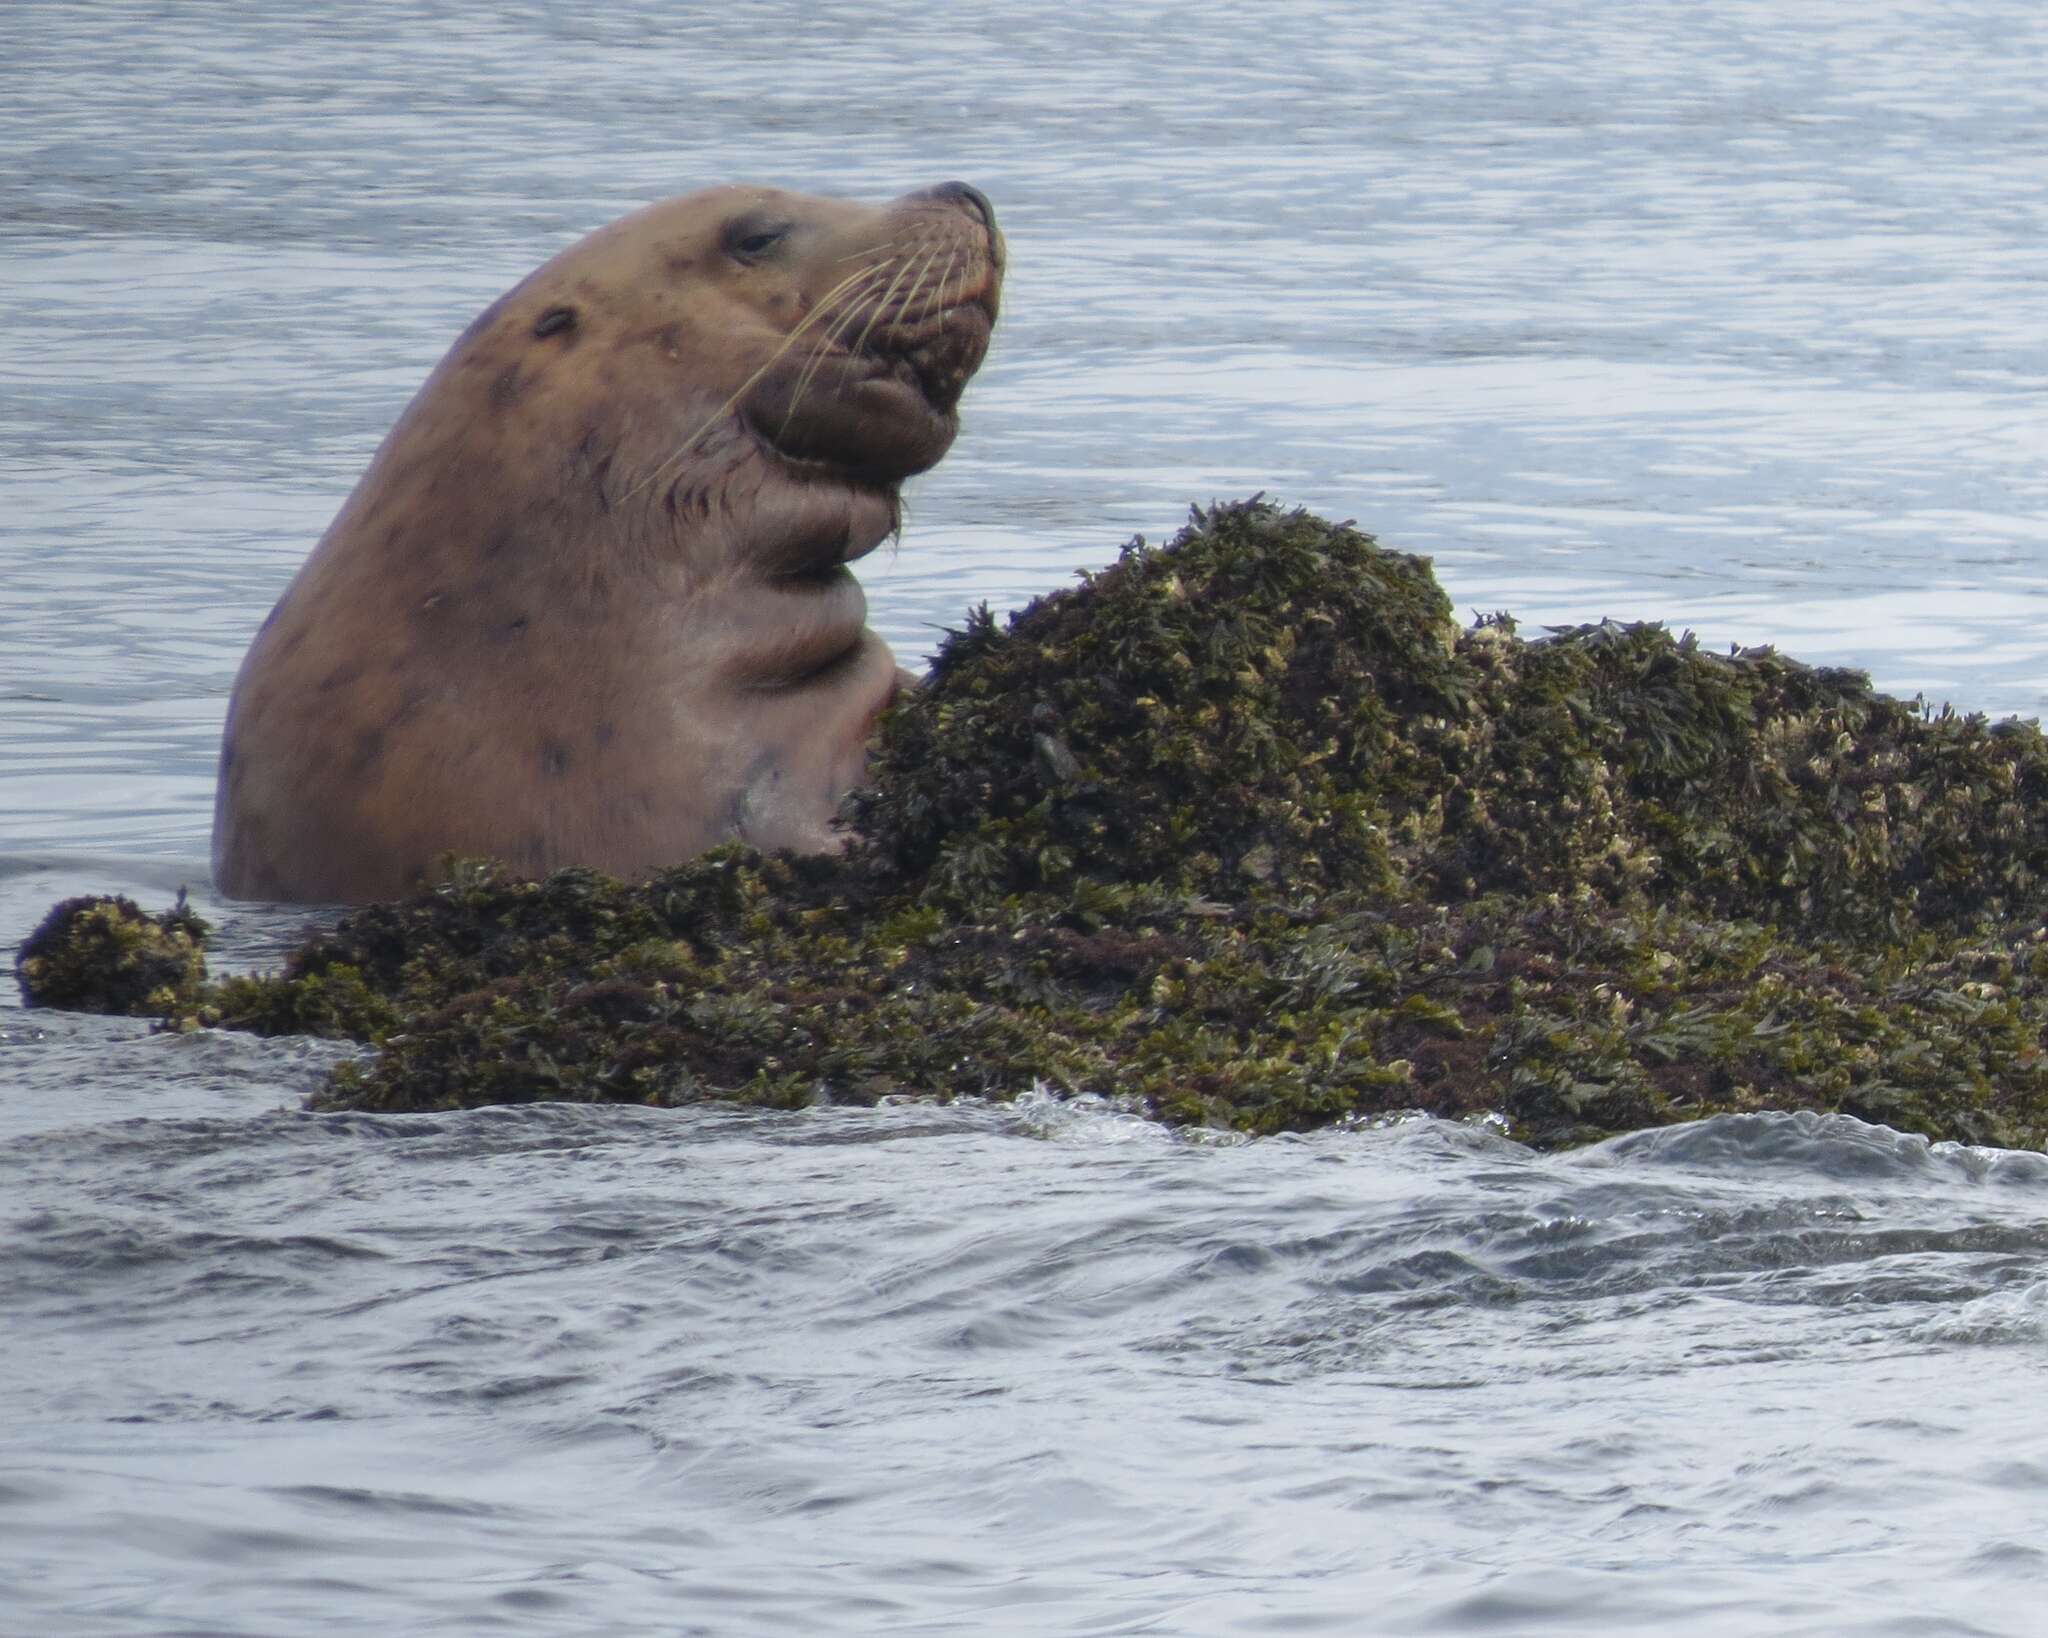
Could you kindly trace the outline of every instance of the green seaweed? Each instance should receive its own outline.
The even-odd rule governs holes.
[[[188,905],[182,891],[172,909],[154,917],[123,896],[72,898],[56,905],[20,945],[14,965],[25,1005],[118,1015],[161,1017],[192,1006],[203,991],[206,975],[202,948],[210,928]]]
[[[1425,560],[1384,549],[1354,529],[1256,499],[1199,512],[1169,545],[1131,543],[1114,565],[999,622],[977,610],[883,723],[842,855],[793,859],[726,847],[631,886],[582,870],[526,882],[485,861],[455,862],[435,892],[356,912],[294,953],[281,972],[158,996],[166,1023],[350,1036],[380,1049],[335,1071],[322,1104],[394,1111],[561,1098],[673,1105],[718,1098],[784,1108],[894,1096],[1007,1098],[1034,1086],[1122,1095],[1164,1120],[1270,1134],[1405,1111],[1505,1117],[1515,1135],[1548,1146],[1734,1109],[1834,1108],[1931,1136],[2030,1147],[2048,1140],[2047,750],[2037,729],[1885,698],[1856,673],[1804,666],[1765,648],[1716,653],[1654,625],[1591,624],[1525,639],[1503,615],[1459,627]]]

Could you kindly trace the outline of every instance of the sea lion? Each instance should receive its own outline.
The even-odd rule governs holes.
[[[679,862],[724,839],[817,852],[840,845],[833,814],[862,773],[870,728],[903,681],[847,566],[898,530],[900,481],[937,463],[955,438],[960,393],[984,357],[997,311],[1005,248],[987,199],[956,181],[875,208],[754,187],[724,186],[650,206],[594,233],[536,270],[471,323],[401,416],[352,494],[259,631],[237,677],[222,738],[213,837],[215,885],[230,898],[359,903],[413,891],[449,852],[496,856],[533,875],[573,863],[629,877]]]

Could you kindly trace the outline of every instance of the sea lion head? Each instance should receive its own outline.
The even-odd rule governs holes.
[[[763,447],[791,461],[814,463],[854,481],[892,485],[937,463],[954,440],[960,394],[986,353],[998,305],[1005,247],[986,196],[964,183],[949,181],[878,207],[741,184],[717,187],[649,206],[599,231],[546,264],[488,311],[463,342],[493,363],[517,352],[528,370],[545,371],[547,354],[610,353],[614,403],[646,425],[672,428],[671,467],[696,447],[717,441],[732,417]]]

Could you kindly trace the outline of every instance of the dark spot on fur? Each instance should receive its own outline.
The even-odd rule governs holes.
[[[547,740],[541,746],[541,763],[543,771],[549,777],[558,778],[566,774],[572,764],[572,757],[568,747],[557,740]]]
[[[348,661],[332,670],[317,684],[317,691],[322,693],[329,692],[353,682],[360,677],[362,669],[358,662]]]
[[[593,737],[595,745],[600,748],[608,746],[617,735],[614,723],[607,721],[598,723],[595,729]]]
[[[382,755],[384,747],[384,729],[373,728],[360,733],[357,737],[354,755],[351,762],[351,774],[358,776],[364,774]]]
[[[524,635],[529,625],[528,617],[521,615],[510,620],[499,623],[492,628],[493,635],[502,640],[508,641],[516,639]]]
[[[490,388],[490,398],[494,408],[503,409],[510,407],[523,392],[525,384],[517,364],[506,367],[494,380]]]
[[[496,558],[507,553],[519,544],[519,535],[512,529],[508,527],[499,529],[486,540],[483,546],[483,553],[486,558]]]
[[[534,337],[544,337],[573,329],[577,322],[578,316],[574,308],[566,306],[553,306],[541,313],[533,324]]]

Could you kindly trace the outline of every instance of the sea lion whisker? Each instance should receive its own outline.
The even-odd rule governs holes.
[[[786,358],[806,332],[825,328],[813,337],[812,353],[794,396],[800,396],[804,380],[844,330],[853,315],[858,312],[860,298],[878,282],[889,263],[875,262],[842,280],[823,295],[777,349],[721,409],[720,416],[728,412],[769,370]]]
[[[892,300],[910,269],[907,261],[900,267],[896,276],[875,302],[866,324],[852,345],[851,351],[857,353],[863,350],[876,325],[888,311]],[[936,246],[926,257],[920,268],[920,278],[923,268],[928,268],[939,252]]]
[[[856,259],[863,256],[890,257],[898,247],[900,241],[891,239],[877,246],[869,246],[835,259],[833,265]],[[885,265],[880,260],[873,265]]]
[[[955,271],[960,265],[961,259],[957,248],[950,248],[945,270],[938,281],[933,293],[919,319],[920,324],[929,323],[938,312],[951,305],[951,299],[947,294],[947,288]]]
[[[910,314],[925,300],[933,265],[939,252],[935,249],[920,266],[916,276],[900,300],[897,310],[899,319],[905,322],[911,322]]]
[[[945,292],[959,254],[957,246],[943,246],[946,257],[945,267],[935,282],[929,276],[938,253],[936,248],[920,268],[917,280],[900,304],[900,315],[907,320],[914,307],[918,307],[920,294],[925,298],[914,322],[920,326],[926,325],[945,304]]]
[[[663,479],[699,443],[710,430],[724,420],[745,397],[795,346],[806,331],[828,320],[833,314],[832,303],[844,296],[849,305],[858,299],[862,287],[878,282],[885,264],[872,264],[847,276],[825,293],[799,323],[781,341],[771,354],[728,398],[642,480],[619,498],[624,504]]]
[[[811,356],[792,396],[800,399],[816,369],[832,349],[839,346],[845,333],[861,315],[860,298],[867,290],[848,291],[838,312],[827,329],[815,338]]]
[[[827,291],[759,368],[734,393],[670,459],[684,456],[707,432],[733,410],[762,379],[793,350],[806,331],[832,319],[813,356],[821,359],[823,348],[834,341],[850,315],[857,312],[860,298],[879,281],[887,263],[875,263],[844,279]],[[793,395],[791,410],[803,384],[800,376],[798,394]],[[837,319],[833,318],[834,302],[839,303]],[[785,416],[784,431],[789,421]]]
[[[859,291],[848,295],[838,315],[827,330],[819,335],[790,395],[790,402],[778,432],[778,438],[786,434],[801,402],[828,354],[839,344],[846,331],[860,315]]]
[[[957,246],[949,249],[946,265],[940,277],[937,303],[933,310],[926,315],[928,319],[939,310],[949,306],[958,298],[951,293],[952,281],[962,266],[962,258]]]

